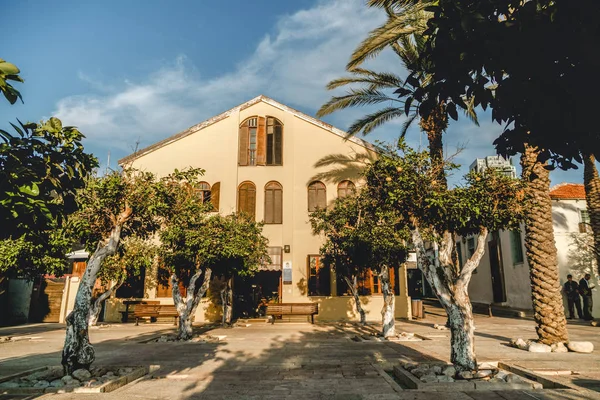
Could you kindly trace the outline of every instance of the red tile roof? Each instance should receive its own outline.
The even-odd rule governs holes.
[[[550,197],[553,199],[585,199],[585,189],[583,184],[565,183],[561,183],[551,188],[550,193]]]

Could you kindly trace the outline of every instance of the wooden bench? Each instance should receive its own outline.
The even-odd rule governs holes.
[[[123,303],[126,307],[125,311],[118,311],[122,314],[121,322],[125,323],[129,321],[130,317],[132,320],[134,317],[134,310],[137,305],[144,304],[152,304],[156,305],[160,304],[160,301],[142,300],[125,300]]]
[[[137,326],[139,323],[139,319],[145,317],[155,318],[166,317],[174,317],[174,325],[177,325],[179,315],[176,310],[175,305],[146,304],[137,304],[133,312]]]
[[[314,323],[314,315],[318,313],[318,303],[279,303],[277,304],[268,304],[267,306],[266,315],[272,316],[272,324],[274,324],[275,316],[292,315],[311,315],[311,323],[315,324]]]

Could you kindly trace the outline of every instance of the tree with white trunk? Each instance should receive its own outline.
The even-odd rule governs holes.
[[[474,346],[474,324],[471,305],[468,293],[468,287],[473,271],[477,268],[484,253],[488,233],[502,229],[517,229],[525,214],[524,187],[522,181],[504,176],[490,169],[484,174],[468,174],[463,184],[452,189],[447,189],[435,181],[441,176],[436,163],[432,163],[428,152],[417,152],[407,147],[401,140],[398,153],[392,152],[376,161],[367,171],[367,193],[382,209],[393,208],[410,230],[412,243],[417,253],[418,265],[447,313],[451,336],[451,361],[458,370],[477,370],[477,365]],[[458,236],[477,235],[477,244],[474,254],[464,262],[458,260],[454,249]],[[444,172],[458,167],[447,162],[444,166]]]
[[[99,271],[97,278],[101,280],[103,292],[97,294],[94,300],[89,314],[88,321],[89,326],[95,326],[99,318],[103,303],[109,298],[113,296],[122,285],[131,277],[139,277],[147,270],[151,268],[156,250],[156,246],[151,241],[134,236],[129,236],[122,240],[117,252],[113,255],[105,258],[103,267]]]
[[[384,301],[382,309],[382,336],[387,337],[395,336],[395,296],[390,277],[389,269],[399,265],[405,261],[407,253],[406,243],[409,237],[405,224],[398,224],[398,217],[391,208],[381,208],[361,191],[355,195],[337,199],[329,209],[317,210],[309,216],[314,233],[324,235],[326,240],[320,250],[325,262],[337,269],[352,293],[361,323],[366,323],[366,316],[359,296],[371,293],[361,292],[358,284],[360,279],[370,272],[376,274],[380,282]]]
[[[88,324],[93,304],[93,289],[106,260],[117,252],[121,240],[132,235],[145,238],[153,234],[159,227],[159,216],[167,210],[153,174],[132,170],[120,172],[113,171],[101,177],[95,177],[88,180],[86,187],[79,192],[77,198],[79,209],[69,220],[69,229],[73,237],[86,245],[92,251],[78,288],[73,309],[66,319],[66,336],[62,354],[62,364],[67,374],[81,368],[88,369],[95,359],[95,352],[89,340]]]
[[[180,318],[178,333],[178,340],[189,340],[193,337],[192,320],[200,303],[208,288],[212,278],[225,276],[228,280],[234,273],[247,273],[257,270],[259,264],[267,257],[267,239],[262,236],[262,225],[244,216],[236,215],[223,216],[212,213],[212,205],[199,195],[198,187],[198,173],[193,171],[179,172],[163,182],[170,211],[164,220],[159,234],[161,243],[158,252],[164,274],[159,279],[164,283],[169,282],[172,288],[173,300]],[[229,315],[231,309],[227,307],[228,302],[224,302],[223,316]],[[226,289],[222,295],[228,294]]]

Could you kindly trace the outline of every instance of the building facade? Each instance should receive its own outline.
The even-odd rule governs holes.
[[[333,155],[352,157],[363,154],[370,158],[375,156],[374,148],[368,143],[356,138],[345,139],[346,133],[334,127],[264,96],[260,96],[120,160],[120,165],[126,165],[161,176],[171,173],[174,169],[201,168],[205,170],[201,195],[222,214],[244,211],[265,222],[263,233],[269,240],[270,265],[264,265],[254,278],[234,281],[234,294],[247,297],[241,302],[247,304],[262,296],[268,300],[287,303],[316,302],[321,305],[317,319],[324,320],[356,319],[353,300],[344,291],[332,268],[322,264],[319,251],[324,239],[313,235],[309,221],[309,213],[317,207],[325,207],[338,197],[347,195],[362,184],[359,175],[351,170],[339,172],[339,165],[320,167],[316,166],[320,160]],[[364,276],[363,284],[367,289],[364,303],[368,320],[380,320],[383,301],[376,275]],[[396,317],[410,317],[410,299],[407,294],[406,271],[400,266],[395,268],[394,283],[396,290]],[[172,303],[170,288],[148,284],[148,278],[143,298]],[[196,322],[218,319],[210,299],[204,299],[196,315]],[[116,298],[109,300],[105,314],[105,320],[119,320],[123,299]],[[321,176],[337,175],[335,179],[318,179]]]
[[[505,175],[513,178],[517,178],[516,168],[517,167],[513,166],[510,159],[508,160],[501,156],[497,155],[495,156],[488,156],[484,158],[477,158],[470,166],[469,170],[474,172],[481,173],[485,171],[486,169],[491,168],[499,171]]]
[[[476,272],[473,276],[469,288],[470,297],[473,303],[491,304],[524,310],[531,310],[532,306],[529,270],[524,243],[525,231],[523,225],[519,231],[502,231],[489,234],[486,251]],[[599,282],[592,249],[593,244],[588,213],[586,208],[585,191],[582,184],[563,183],[553,187],[550,192],[552,200],[552,213],[555,242],[557,250],[559,273],[561,285],[565,283],[567,274],[572,274],[574,280],[579,281],[587,272],[592,275],[591,283],[597,286]],[[457,243],[460,255],[464,261],[474,250],[475,237],[463,238]],[[594,303],[599,305],[600,299],[598,289],[592,290]],[[600,307],[596,306],[592,313],[595,318],[600,318]]]

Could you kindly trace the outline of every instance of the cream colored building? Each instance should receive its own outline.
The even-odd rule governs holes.
[[[525,232],[523,226],[520,232],[501,231],[494,237],[491,233],[488,238],[488,247],[479,267],[473,276],[469,288],[470,297],[473,303],[492,304],[525,310],[532,310],[532,303],[529,270],[524,243]],[[562,183],[551,188],[553,226],[558,259],[560,282],[564,286],[567,274],[572,274],[575,281],[579,282],[585,273],[592,273],[591,283],[597,287],[592,290],[594,304],[593,317],[600,318],[600,296],[597,271],[590,248],[585,245],[586,240],[592,239],[586,204],[584,188],[582,184]],[[463,260],[470,254],[473,238],[466,238],[459,243]]]
[[[361,183],[356,176],[339,177],[336,181],[315,181],[315,176],[340,166],[318,168],[314,165],[326,156],[335,155],[355,156],[360,153],[374,155],[373,147],[368,143],[356,138],[345,139],[346,133],[332,126],[264,96],[260,96],[122,159],[119,163],[164,176],[176,169],[195,167],[204,169],[205,193],[222,214],[229,214],[242,209],[254,213],[257,220],[265,221],[264,234],[269,240],[272,265],[263,266],[261,272],[248,285],[260,286],[268,292],[261,294],[281,302],[317,302],[321,306],[316,320],[357,319],[352,298],[345,295],[339,296],[334,271],[322,268],[318,255],[323,239],[312,234],[309,222],[309,207],[321,206],[329,203]],[[406,271],[401,266],[396,272],[396,317],[410,318],[410,301],[406,288]],[[363,298],[368,320],[381,320],[382,296],[376,293],[379,289],[376,277],[369,277],[373,294]],[[148,287],[145,291],[145,298],[163,303],[172,303],[169,289]],[[219,318],[209,300],[204,300],[196,315],[196,322]],[[118,311],[123,310],[122,299],[110,299],[104,318],[109,321],[120,319]],[[234,291],[249,291],[242,281]]]

